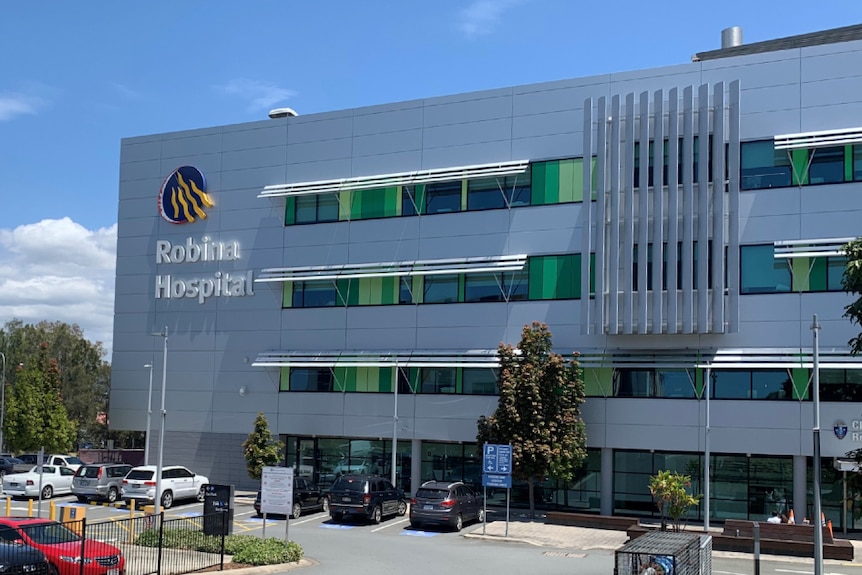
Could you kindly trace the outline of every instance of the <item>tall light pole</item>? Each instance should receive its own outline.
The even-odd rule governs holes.
[[[704,445],[705,449],[704,478],[704,529],[707,533],[710,528],[710,459],[711,455],[710,450],[710,397],[712,390],[712,374],[711,367],[707,367],[705,371],[706,406],[705,425],[705,436]]]
[[[814,416],[813,439],[813,462],[814,516],[811,521],[814,526],[814,575],[823,575],[823,527],[821,519],[821,456],[820,433],[819,390],[819,331],[821,327],[817,319],[817,315],[813,314],[813,324],[809,327],[813,332],[813,402]]]
[[[396,476],[397,454],[397,439],[398,417],[398,398],[399,376],[398,365],[396,360],[395,367],[394,403],[393,422],[392,451],[391,474],[392,485],[397,487]]]
[[[5,423],[5,399],[6,377],[6,358],[5,353],[0,352],[0,358],[2,358],[2,387],[0,393],[0,451],[5,451],[5,439],[3,430]]]
[[[159,435],[158,454],[156,473],[155,506],[155,513],[158,515],[161,511],[161,488],[162,484],[163,452],[166,416],[165,398],[166,392],[166,378],[168,347],[168,328],[166,325],[162,333],[152,334],[163,337],[164,342],[163,355],[162,387],[161,390],[161,414]]]
[[[148,393],[147,416],[147,420],[145,436],[145,459],[144,464],[149,465],[150,440],[151,432],[152,399],[153,371],[153,363],[149,363],[144,365],[145,368],[149,368],[149,386]]]

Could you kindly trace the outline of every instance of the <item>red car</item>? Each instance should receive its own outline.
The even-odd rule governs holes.
[[[57,521],[27,517],[4,517],[0,518],[0,541],[22,542],[41,551],[49,561],[52,575],[81,575],[81,536]],[[86,539],[84,543],[83,575],[125,575],[125,559],[120,549],[112,545],[91,539]]]

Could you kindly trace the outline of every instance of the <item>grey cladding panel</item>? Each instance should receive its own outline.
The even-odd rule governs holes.
[[[426,128],[424,132],[423,145],[425,149],[498,141],[511,138],[512,124],[511,118],[505,118],[433,127]]]
[[[290,145],[327,140],[343,139],[353,137],[352,128],[353,120],[350,114],[343,117],[327,119],[319,119],[308,117],[291,121],[288,125],[288,144]]]
[[[355,136],[353,139],[353,156],[367,156],[394,153],[400,153],[413,150],[419,150],[422,148],[423,136],[422,130],[406,130],[381,134],[375,134],[364,136]]]
[[[429,100],[424,110],[424,126],[427,128],[476,122],[501,118],[510,118],[512,114],[512,100],[511,95],[500,97],[476,99],[439,105],[433,100]]]
[[[512,139],[541,136],[565,133],[572,133],[582,129],[581,125],[583,111],[570,109],[565,111],[530,115],[513,118]]]
[[[354,138],[361,136],[394,132],[413,129],[421,129],[423,125],[423,107],[419,104],[418,107],[390,111],[381,113],[357,114],[353,120],[353,134]]]

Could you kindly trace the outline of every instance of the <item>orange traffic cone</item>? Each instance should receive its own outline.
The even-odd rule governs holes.
[[[832,520],[828,520],[827,523],[829,534],[830,538],[834,538]]]
[[[788,524],[795,524],[795,519],[794,512],[792,509],[789,512]]]

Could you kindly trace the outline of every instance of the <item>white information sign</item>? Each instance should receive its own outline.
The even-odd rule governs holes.
[[[267,466],[262,469],[261,502],[261,513],[266,513],[290,515],[293,505],[293,495],[294,469],[290,467]]]

